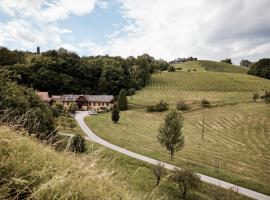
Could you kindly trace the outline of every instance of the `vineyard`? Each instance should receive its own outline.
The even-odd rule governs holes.
[[[181,166],[188,166],[196,171],[226,180],[259,191],[270,194],[270,188],[268,183],[270,182],[270,142],[269,137],[270,125],[270,109],[269,105],[262,103],[249,103],[230,106],[226,106],[208,109],[205,110],[205,127],[204,140],[201,139],[202,121],[202,110],[184,114],[184,126],[185,142],[185,147],[175,155],[175,159],[172,163]],[[111,123],[110,114],[105,114],[93,117],[87,118],[87,122],[92,129],[99,135],[109,141],[120,146],[147,156],[169,162],[168,157],[168,153],[161,147],[156,138],[159,128],[164,117],[164,114],[158,114],[148,113],[140,109],[122,112],[119,124]]]
[[[203,72],[177,72],[173,73],[165,72],[154,74],[149,85],[142,90],[137,92],[135,96],[130,98],[130,102],[145,105],[159,101],[163,99],[173,104],[182,99],[189,101],[199,100],[205,98],[213,102],[220,102],[233,101],[238,102],[250,100],[254,91],[262,92],[265,90],[270,90],[270,80],[260,78],[246,74],[234,73]]]
[[[186,71],[190,70],[191,71],[209,71],[220,72],[239,73],[247,73],[248,70],[246,68],[240,67],[233,65],[227,63],[219,62],[204,60],[201,60],[197,61],[191,61],[183,63],[177,64],[172,64],[179,70]]]

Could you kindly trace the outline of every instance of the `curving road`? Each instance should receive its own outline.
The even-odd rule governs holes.
[[[151,164],[156,165],[159,163],[162,163],[166,169],[172,170],[172,169],[176,168],[176,166],[166,163],[138,154],[112,144],[97,136],[86,124],[84,120],[85,116],[89,116],[89,112],[83,111],[79,112],[78,111],[75,117],[75,118],[81,128],[85,133],[88,136],[87,139],[119,152],[129,156],[143,161]],[[224,181],[214,178],[202,174],[198,174],[200,177],[202,181],[227,189],[232,188],[242,194],[251,198],[261,200],[270,200],[270,196],[265,195],[261,193],[256,192],[249,189],[244,188]]]

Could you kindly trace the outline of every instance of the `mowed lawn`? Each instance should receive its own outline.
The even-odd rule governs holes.
[[[112,123],[110,113],[103,114],[86,118],[87,123],[95,133],[112,143],[141,154],[180,166],[187,166],[198,172],[225,180],[263,193],[270,194],[270,106],[263,103],[245,103],[237,105],[218,107],[205,109],[205,133],[204,140],[201,139],[202,121],[202,110],[195,111],[184,114],[185,119],[183,131],[185,135],[185,147],[180,151],[175,154],[175,158],[173,162],[169,161],[167,151],[161,147],[156,138],[158,133],[158,129],[163,121],[165,113],[148,113],[144,110],[132,110],[121,112],[120,122],[117,124]]]
[[[213,103],[234,102],[246,102],[251,100],[253,92],[257,92],[261,93],[265,90],[270,90],[270,80],[264,79],[246,74],[236,73],[205,72],[184,72],[178,71],[173,73],[165,72],[159,73],[152,75],[150,84],[145,88],[139,91],[133,96],[128,99],[132,103],[144,105],[149,105],[158,102],[163,99],[171,104],[175,104],[181,100],[185,100],[189,102],[199,101],[204,98],[207,99]]]

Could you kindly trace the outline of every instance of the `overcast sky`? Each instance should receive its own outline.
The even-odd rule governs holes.
[[[125,57],[131,55],[135,56],[140,54],[147,53],[155,57],[170,60],[175,58],[193,56],[202,59],[218,60],[231,57],[236,64],[242,59],[249,59],[253,61],[265,57],[270,57],[270,0],[0,0],[0,46],[5,46],[11,49],[18,49],[35,51],[36,47],[40,46],[42,51],[55,48],[63,47],[83,55],[97,55],[101,54],[118,55]]]

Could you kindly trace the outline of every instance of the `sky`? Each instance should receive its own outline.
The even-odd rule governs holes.
[[[63,47],[82,56],[99,55],[106,55],[127,57],[140,55],[146,53],[157,58],[161,58],[169,61],[176,58],[193,56],[199,59],[218,60],[231,57],[234,63],[238,63],[242,59],[247,59],[255,61],[261,58],[270,57],[270,0],[264,0],[136,0],[0,0],[0,45],[12,49],[36,51],[36,47],[40,45],[41,51]]]

